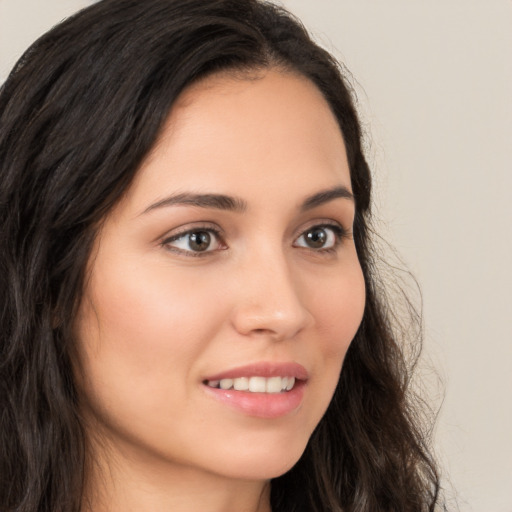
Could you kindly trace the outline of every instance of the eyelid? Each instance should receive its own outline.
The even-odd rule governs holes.
[[[210,255],[218,251],[226,248],[223,238],[223,230],[218,225],[209,223],[201,223],[197,224],[188,224],[175,229],[160,238],[159,246],[160,245],[170,251],[188,256],[197,257]],[[204,231],[210,233],[220,245],[223,245],[222,249],[217,249],[201,251],[196,251],[183,249],[171,246],[171,243],[184,237],[189,234]]]
[[[199,257],[210,256],[221,250],[227,249],[227,244],[225,243],[223,235],[224,231],[216,224],[208,222],[201,222],[199,223],[187,224],[172,230],[162,237],[160,237],[159,245],[172,252],[186,256]],[[293,239],[293,246],[303,249],[308,249],[316,253],[329,252],[336,251],[344,238],[352,239],[352,231],[345,228],[341,222],[330,219],[315,219],[302,226],[296,233]],[[214,238],[222,247],[210,250],[198,251],[190,250],[172,246],[171,243],[193,233],[202,231],[205,231],[211,234]],[[302,237],[310,230],[316,228],[322,228],[331,229],[334,233],[336,240],[333,246],[324,248],[309,248],[302,245],[295,245],[298,239]]]
[[[315,228],[319,228],[324,227],[331,228],[337,231],[341,237],[346,238],[344,237],[352,238],[352,229],[346,227],[342,222],[331,219],[323,218],[319,218],[311,221],[300,227],[295,234],[294,239],[299,237],[309,230]]]
[[[317,219],[310,222],[306,227],[302,227],[299,233],[294,238],[294,246],[303,249],[309,250],[316,253],[327,253],[336,251],[344,239],[352,239],[352,234],[351,230],[347,230],[340,222],[327,219]],[[319,248],[318,249],[301,245],[295,245],[300,238],[305,236],[306,232],[320,228],[329,229],[333,231],[335,238],[335,242],[331,247]]]

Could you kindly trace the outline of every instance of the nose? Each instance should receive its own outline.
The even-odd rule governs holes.
[[[241,334],[247,336],[260,337],[264,336],[276,341],[292,338],[307,327],[312,326],[314,318],[304,302],[305,297],[301,296],[299,283],[294,278],[290,268],[282,254],[272,258],[257,258],[241,263],[235,284],[237,288],[236,301],[232,317],[233,326]]]

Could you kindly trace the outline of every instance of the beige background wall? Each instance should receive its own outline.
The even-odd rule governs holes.
[[[373,139],[369,151],[377,179],[377,212],[386,224],[386,235],[418,278],[423,291],[427,357],[434,361],[444,382],[446,397],[438,423],[437,442],[442,460],[457,492],[461,512],[512,512],[512,270],[512,2],[508,0],[386,0],[285,0],[284,4],[294,11],[323,43],[343,60],[356,78],[360,107]],[[54,23],[90,2],[83,0],[0,0],[0,83],[28,43]]]

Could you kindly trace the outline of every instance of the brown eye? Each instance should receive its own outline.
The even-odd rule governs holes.
[[[295,246],[318,250],[332,249],[338,244],[343,235],[342,227],[322,225],[323,226],[314,226],[303,233],[295,242]]]
[[[328,234],[325,229],[321,228],[316,228],[309,231],[305,234],[305,240],[308,246],[312,248],[322,248],[326,243],[328,239]]]
[[[204,251],[208,249],[210,245],[211,241],[211,235],[206,231],[200,231],[196,232],[188,234],[188,243],[190,250],[197,251]]]
[[[185,253],[205,253],[214,251],[220,249],[222,246],[218,235],[214,230],[206,229],[197,229],[195,230],[191,230],[172,237],[164,241],[163,245],[168,248],[175,251]]]

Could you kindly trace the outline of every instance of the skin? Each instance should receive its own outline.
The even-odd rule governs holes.
[[[342,134],[318,88],[301,76],[271,69],[245,79],[224,74],[210,77],[189,87],[177,101],[157,144],[139,171],[128,193],[104,221],[89,263],[89,277],[76,324],[80,362],[78,378],[90,448],[85,504],[88,511],[179,511],[230,512],[269,511],[270,479],[286,472],[299,459],[314,428],[326,410],[337,383],[345,354],[362,318],[365,300],[364,282],[351,232],[356,207],[351,197],[336,197],[310,208],[301,208],[306,198],[337,186],[352,190]],[[257,418],[212,398],[203,385],[205,377],[253,362],[296,362],[306,367],[308,378],[300,406],[279,418]],[[166,198],[184,193],[228,195],[244,202],[243,212],[188,204],[159,204]],[[218,229],[206,251],[191,251],[188,238],[177,234],[192,230]],[[341,226],[347,233],[339,237],[331,226],[323,229],[328,238],[325,247],[310,247],[303,236],[316,225]]]

